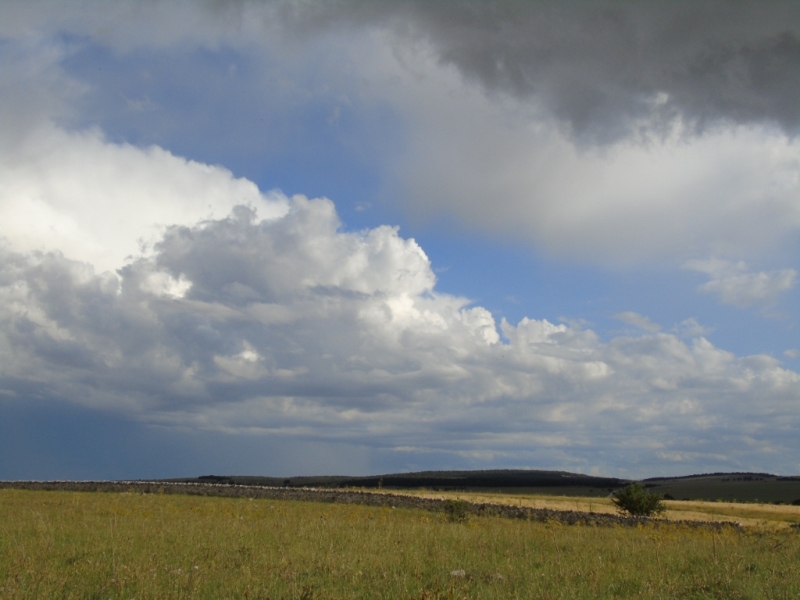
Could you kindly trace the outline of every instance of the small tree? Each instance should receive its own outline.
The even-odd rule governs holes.
[[[612,501],[620,512],[636,516],[654,516],[663,513],[666,509],[661,495],[647,491],[641,483],[636,482],[631,484],[619,491],[612,497]]]

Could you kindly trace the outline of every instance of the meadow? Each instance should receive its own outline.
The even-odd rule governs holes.
[[[575,526],[491,517],[473,517],[465,522],[451,522],[445,513],[398,508],[260,499],[207,497],[159,494],[0,490],[0,598],[332,598],[793,598],[800,597],[800,534],[794,529],[691,529],[679,526],[603,527]]]

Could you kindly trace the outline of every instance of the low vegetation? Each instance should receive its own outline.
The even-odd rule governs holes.
[[[448,519],[452,522],[465,522],[468,520],[470,513],[470,503],[464,500],[456,499],[448,499],[444,501],[444,511]]]
[[[611,500],[620,512],[634,516],[643,516],[648,517],[662,515],[666,510],[666,506],[663,501],[663,496],[647,491],[641,483],[636,482],[629,485],[614,494]]]
[[[535,522],[486,516],[464,520],[450,518],[449,511],[431,512],[413,509],[308,502],[154,494],[0,490],[0,598],[418,598],[800,598],[800,535],[796,530],[712,529],[680,527],[601,527]]]

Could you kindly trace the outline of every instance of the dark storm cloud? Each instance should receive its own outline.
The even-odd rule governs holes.
[[[740,123],[771,121],[794,135],[800,122],[800,5],[788,2],[731,2],[713,1],[664,3],[580,2],[430,2],[426,1],[384,2],[292,3],[283,6],[284,16],[301,29],[372,25],[389,27],[405,42],[426,40],[442,62],[454,65],[466,77],[491,90],[534,100],[581,136],[605,141],[633,132],[645,118],[650,128],[672,122],[677,117],[698,130],[725,121]]]

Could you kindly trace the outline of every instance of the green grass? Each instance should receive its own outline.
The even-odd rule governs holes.
[[[676,527],[631,529],[563,526],[485,517],[452,523],[444,513],[344,505],[182,496],[0,490],[0,598],[464,598],[800,598],[800,534],[795,531],[699,531]]]

